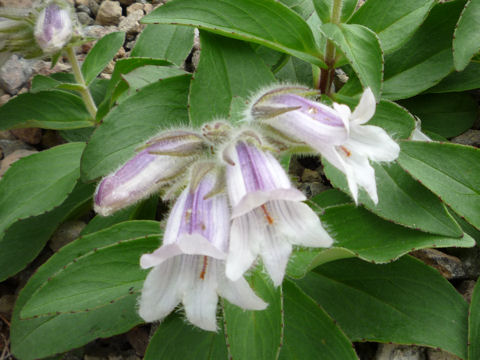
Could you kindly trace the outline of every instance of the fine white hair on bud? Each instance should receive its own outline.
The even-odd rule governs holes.
[[[56,2],[52,2],[42,10],[38,17],[35,26],[34,35],[38,44],[45,54],[53,54],[62,50],[67,44],[72,36],[73,30],[73,25],[70,13],[67,8],[62,8]]]

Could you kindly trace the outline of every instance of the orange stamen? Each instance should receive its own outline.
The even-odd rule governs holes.
[[[273,218],[271,216],[267,210],[265,205],[262,205],[261,208],[262,209],[269,224],[272,225],[274,222]]]
[[[202,269],[200,275],[200,279],[204,280],[205,278],[206,271],[208,263],[208,259],[207,256],[204,256]]]
[[[346,148],[344,146],[340,146],[340,147],[345,153],[347,157],[350,157],[351,156],[351,152]]]

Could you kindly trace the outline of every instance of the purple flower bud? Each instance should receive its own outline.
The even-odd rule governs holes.
[[[62,50],[71,38],[73,30],[71,15],[67,9],[63,9],[58,5],[56,3],[52,2],[41,12],[36,22],[34,34],[38,44],[45,54],[52,54]]]
[[[147,147],[143,149],[116,171],[102,179],[97,188],[94,199],[95,211],[102,215],[107,216],[118,210],[134,203],[150,195],[179,175],[196,159],[202,150],[204,145],[203,139],[196,133],[185,131],[171,131],[163,133],[146,143]]]

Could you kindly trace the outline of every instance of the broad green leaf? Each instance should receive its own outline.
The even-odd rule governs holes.
[[[401,143],[401,153],[398,161],[400,165],[425,186],[438,196],[455,211],[478,229],[480,228],[480,150],[472,147],[446,143],[405,142]]]
[[[449,247],[474,247],[475,242],[470,235],[465,233],[462,238],[451,238],[413,230],[382,219],[361,207],[357,207],[352,204],[324,207],[321,197],[314,197],[310,203],[311,207],[320,214],[322,224],[335,241],[332,248],[322,249],[299,248],[295,250],[287,268],[288,275],[295,278],[302,278],[309,271],[319,265],[339,259],[354,257],[354,256],[373,263],[385,263],[395,260],[413,250],[426,248]],[[337,200],[341,204],[344,199]],[[320,204],[315,203],[320,200]]]
[[[113,58],[123,44],[125,36],[125,33],[121,32],[113,32],[101,38],[90,51],[86,57],[81,69],[87,85],[89,84],[100,74]]]
[[[0,107],[0,117],[2,120],[0,124],[0,130],[4,130],[14,128],[20,128],[39,127],[47,129],[74,129],[92,126],[92,120],[81,98],[73,94],[59,90],[53,90],[51,91],[41,91],[34,93],[29,93],[21,94],[14,98],[4,105]]]
[[[352,341],[367,341],[390,342],[402,344],[416,344],[441,348],[462,358],[466,357],[468,306],[459,293],[434,269],[411,257],[405,257],[395,262],[385,265],[374,265],[355,259],[347,259],[329,263],[321,266],[296,283],[332,316]]]
[[[77,184],[63,204],[44,214],[33,217],[26,218],[15,223],[6,230],[3,236],[0,240],[0,281],[4,280],[26,267],[40,252],[52,235],[58,226],[72,214],[90,202],[94,189],[93,184]]]
[[[267,47],[252,43],[249,43],[249,45],[262,60],[269,69],[274,73],[281,69],[288,61],[292,57],[286,54],[272,49]]]
[[[335,0],[313,0],[313,2],[316,12],[323,23],[327,23],[331,21],[333,6]],[[348,20],[355,10],[358,0],[342,0],[342,6],[340,20],[341,22],[345,22]]]
[[[228,359],[228,355],[225,336],[222,329],[217,332],[202,331],[202,330],[189,324],[177,316],[171,316],[162,322],[151,339],[144,358],[146,360],[183,360],[187,359],[204,360],[224,360]]]
[[[42,75],[35,75],[32,80],[30,91],[32,93],[40,92],[41,91],[46,90],[50,90],[55,89],[56,85],[57,86],[62,83],[61,82],[50,77]]]
[[[343,192],[339,190],[335,189],[330,189],[325,191],[324,191],[317,195],[311,198],[309,202],[311,207],[318,206],[321,210],[329,207],[334,206],[353,203],[352,198],[347,195]]]
[[[243,42],[229,39],[205,32],[201,32],[200,37],[202,49],[199,65],[191,84],[189,102],[190,123],[195,127],[199,127],[204,123],[220,118],[226,118],[229,114],[230,106],[234,96],[245,97],[249,95],[251,91],[268,84],[275,80],[273,75],[263,62],[247,44]]]
[[[416,181],[399,166],[395,163],[382,165],[373,163],[379,201],[376,205],[362,188],[359,192],[359,203],[380,217],[410,228],[448,237],[458,238],[463,236],[463,232],[460,227],[450,215],[441,200],[426,188]],[[347,181],[343,173],[328,163],[324,163],[325,174],[335,187],[339,188],[344,192],[349,193]]]
[[[152,24],[146,26],[144,30],[140,33],[131,54],[132,57],[139,57],[163,59],[167,60],[174,64],[181,66],[184,61],[192,49],[194,36],[194,29],[185,27],[170,25],[160,25]]]
[[[460,14],[466,0],[456,0],[448,2],[436,4],[432,9],[425,21],[409,40],[400,48],[385,57],[385,65],[383,95],[387,99],[396,100],[411,97],[437,84],[453,70],[452,38],[456,20]]]
[[[463,71],[459,72],[453,72],[445,78],[438,84],[426,92],[433,93],[460,92],[480,88],[480,62],[471,62]]]
[[[73,189],[79,177],[79,165],[80,157],[85,146],[85,143],[71,143],[57,146],[48,150],[20,159],[9,168],[0,181],[0,235],[12,224],[18,220],[38,215],[50,210],[64,201]]]
[[[108,337],[125,332],[144,321],[137,315],[137,293],[130,294],[124,298],[100,308],[86,312],[63,314],[26,320],[21,320],[19,316],[23,307],[33,294],[59,269],[69,264],[81,254],[86,253],[97,247],[105,247],[121,241],[159,233],[159,222],[145,221],[135,221],[120,224],[100,232],[86,236],[62,248],[59,252],[60,256],[53,257],[41,267],[37,271],[21,292],[15,305],[11,327],[11,337],[12,351],[15,356],[23,360],[31,360],[45,357],[66,351],[83,345],[99,337]],[[75,329],[73,337],[71,329]]]
[[[92,180],[112,171],[135,154],[136,147],[144,141],[156,134],[160,128],[185,125],[188,121],[187,108],[187,98],[190,76],[183,75],[164,80],[147,86],[112,110],[104,120],[101,126],[96,130],[86,148],[82,158],[81,167],[82,176],[87,180]]]
[[[397,48],[409,38],[417,29],[425,19],[435,2],[434,0],[405,0],[401,1],[395,0],[368,0],[360,8],[350,19],[349,23],[364,25],[372,30],[378,35],[384,52],[388,53]]]
[[[76,129],[66,130],[60,130],[59,133],[62,138],[68,142],[88,142],[91,136],[95,129],[95,127],[89,127],[87,128]]]
[[[149,65],[166,66],[173,65],[169,61],[161,59],[147,58],[135,58],[131,57],[133,58],[119,59],[115,64],[114,70],[110,79],[103,102],[99,105],[97,115],[97,120],[103,119],[104,116],[109,112],[110,108],[113,104],[115,99],[111,99],[113,94],[122,79],[122,74],[126,74],[135,69],[144,66]],[[129,87],[125,86],[124,91]]]
[[[294,83],[302,84],[309,87],[314,87],[312,65],[295,57],[291,57],[288,61],[275,75],[278,80],[287,82]]]
[[[314,11],[314,6],[311,0],[280,0],[281,4],[282,3],[298,14],[305,20],[309,18],[315,10]]]
[[[453,38],[453,51],[454,63],[456,70],[461,71],[467,66],[471,59],[480,49],[480,0],[469,0],[465,6],[457,25]]]
[[[479,343],[480,335],[480,282],[477,281],[473,294],[471,301],[469,314],[468,327],[468,336],[469,334],[468,343],[468,359],[472,360],[480,358],[480,341]]]
[[[275,289],[270,281],[264,275],[257,271],[250,279],[250,285],[257,295],[270,305],[264,310],[260,311],[245,311],[227,301],[224,302],[224,312],[225,330],[229,345],[230,355],[235,359],[260,359],[265,360],[276,359],[278,350],[282,340],[282,325],[283,327],[281,292],[280,288]]]
[[[59,312],[64,313],[86,311],[108,305],[112,301],[117,301],[133,293],[141,290],[147,272],[139,267],[139,260],[141,255],[155,250],[160,242],[160,235],[125,239],[115,244],[100,245],[87,252],[78,252],[77,257],[64,266],[55,269],[54,274],[41,284],[24,306],[20,314],[20,318],[31,318],[35,316],[49,316]],[[62,258],[64,253],[60,250],[54,257]],[[158,227],[157,234],[161,231]],[[75,246],[75,241],[70,246]],[[69,257],[68,251],[65,256]]]
[[[471,127],[477,118],[478,108],[477,102],[469,93],[451,93],[449,94],[432,94],[422,95],[401,101],[400,104],[408,109],[413,114],[421,119],[421,125],[423,129],[433,132],[447,138],[449,138],[460,135]]]
[[[316,46],[311,30],[302,18],[296,13],[284,5],[273,0],[245,0],[241,1],[233,0],[204,0],[200,2],[193,0],[174,0],[158,8],[143,18],[141,22],[146,23],[175,24],[191,26],[226,36],[257,43],[288,54],[295,56],[319,66],[324,66],[320,53]]]
[[[308,296],[293,283],[287,280],[283,284],[284,321],[285,321],[284,338],[279,358],[281,360],[290,360],[295,359],[310,360],[318,360],[321,353],[321,360],[339,360],[358,359],[351,343],[345,335],[337,326],[336,322],[317,305],[313,299]]]
[[[378,101],[380,98],[380,94],[382,85],[383,67],[383,56],[379,40],[376,34],[365,26],[354,24],[339,24],[341,25],[327,23],[321,26],[321,31],[340,48],[345,55],[364,87],[370,87]]]

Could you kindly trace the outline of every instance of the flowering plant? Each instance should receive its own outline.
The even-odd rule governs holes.
[[[74,47],[86,41],[67,2],[45,1],[29,13],[4,12],[9,20],[0,22],[0,50],[29,57],[66,57],[72,66],[73,77],[35,76],[30,93],[21,94],[0,107],[0,129],[35,127],[59,131],[66,143],[24,158],[12,165],[0,181],[0,278],[5,281],[21,271],[40,254],[54,231],[66,220],[82,218],[89,221],[77,239],[57,251],[33,274],[19,294],[11,322],[12,353],[22,360],[48,357],[150,322],[159,322],[145,355],[145,359],[359,359],[352,343],[368,342],[414,344],[442,349],[463,359],[479,359],[480,291],[477,285],[470,306],[440,273],[407,253],[426,248],[472,248],[480,237],[480,149],[447,141],[473,127],[479,107],[470,92],[479,88],[478,42],[480,0],[455,0],[443,3],[432,0],[368,0],[361,6],[357,0],[172,0],[141,19],[146,25],[129,57],[116,61],[110,79],[97,78],[125,42],[125,33],[113,32],[96,41],[80,67]],[[183,64],[190,53],[195,36],[201,44],[199,64]]]

